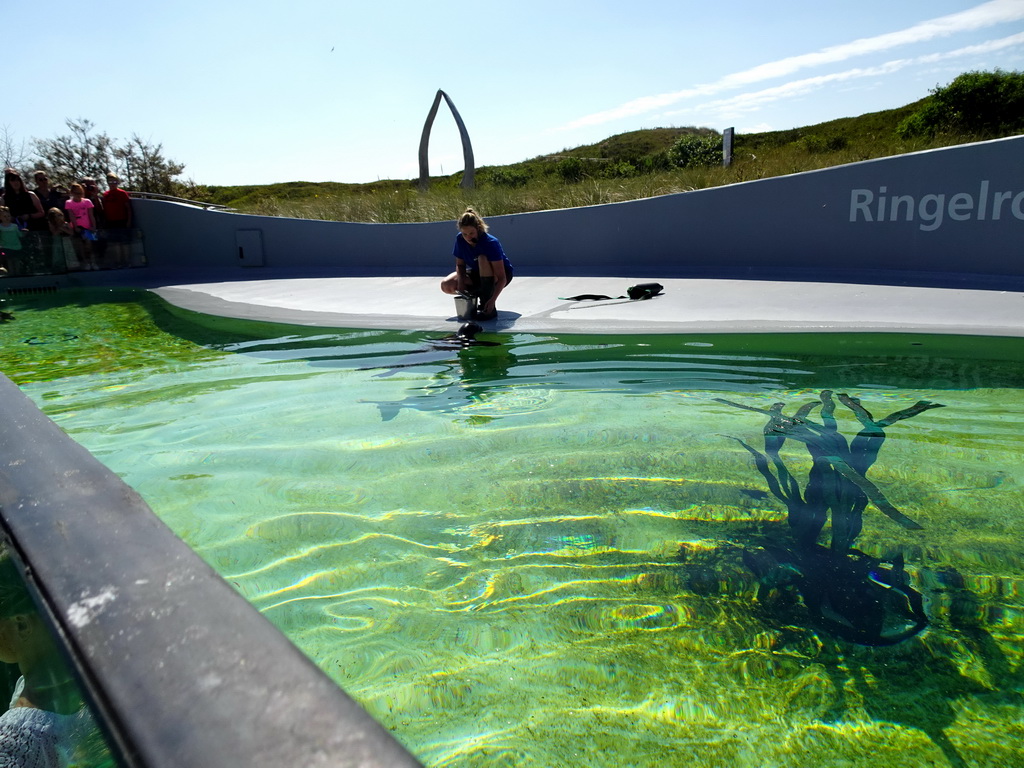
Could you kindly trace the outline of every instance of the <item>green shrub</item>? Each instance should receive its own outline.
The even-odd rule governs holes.
[[[637,168],[633,164],[623,161],[608,163],[603,169],[601,175],[605,178],[630,178],[637,175]]]
[[[576,183],[582,181],[585,176],[584,163],[580,158],[573,156],[563,158],[559,161],[556,167],[556,171],[563,181],[570,183]]]
[[[495,186],[510,188],[518,188],[526,186],[531,180],[531,174],[526,170],[514,168],[496,168],[491,171],[490,176],[491,181]]]
[[[638,173],[643,174],[651,174],[671,170],[674,166],[670,156],[669,150],[663,150],[652,154],[641,157],[636,165]]]
[[[719,166],[722,164],[722,140],[720,136],[714,135],[704,136],[688,135],[679,138],[668,151],[669,157],[673,165],[683,168],[699,168]]]
[[[939,133],[978,134],[985,136],[1003,135],[1024,130],[1024,72],[1006,72],[998,69],[992,72],[968,72],[956,78],[947,86],[935,88],[919,109],[899,123],[896,130],[898,136],[904,139],[922,136],[932,137]]]

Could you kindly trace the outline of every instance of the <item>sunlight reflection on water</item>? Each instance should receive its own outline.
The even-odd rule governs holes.
[[[765,339],[495,337],[502,346],[436,353],[429,335],[388,332],[308,332],[236,323],[216,334],[171,315],[151,300],[124,297],[20,311],[14,328],[22,341],[73,334],[74,342],[4,345],[0,364],[57,423],[135,487],[165,521],[339,683],[429,765],[662,765],[688,761],[712,766],[941,764],[957,754],[969,765],[1020,762],[1020,671],[1024,662],[1024,389],[1019,364],[943,350],[940,354],[891,336],[873,357],[862,339],[829,338],[818,350],[770,353]],[[901,551],[913,584],[926,598],[931,625],[925,633],[891,648],[864,648],[765,614],[742,552],[760,540],[787,535],[786,512],[735,438],[758,443],[765,418],[714,402],[720,396],[762,408],[813,401],[824,387],[852,393],[876,413],[887,413],[926,398],[947,406],[893,426],[869,477],[923,531],[906,531],[869,506],[857,547],[872,555]],[[786,459],[806,473],[808,453],[792,445]],[[837,413],[848,436],[860,428],[848,413]]]

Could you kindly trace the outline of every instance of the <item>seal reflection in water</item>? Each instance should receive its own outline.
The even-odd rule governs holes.
[[[752,456],[771,493],[787,505],[787,521],[795,542],[787,547],[772,543],[744,552],[743,561],[759,581],[757,600],[768,608],[792,607],[799,598],[807,612],[808,623],[841,639],[865,645],[891,645],[914,636],[928,625],[921,594],[911,587],[901,554],[877,559],[851,547],[862,529],[862,513],[870,503],[905,529],[921,529],[920,525],[894,507],[865,475],[876,460],[888,426],[942,405],[924,401],[876,420],[857,399],[841,393],[838,397],[864,427],[849,443],[838,430],[832,391],[824,390],[818,401],[803,405],[793,417],[783,414],[784,403],[775,403],[768,411],[718,398],[724,404],[769,415],[764,430],[764,454],[740,439],[736,439]],[[813,461],[806,486],[802,489],[778,452],[788,438],[804,443]],[[816,543],[830,515],[832,532],[830,549]],[[810,412],[821,406],[821,424],[809,419]]]
[[[413,389],[411,394],[401,401],[368,401],[378,406],[383,421],[392,421],[405,407],[423,411],[448,411],[472,401],[481,395],[484,387],[475,382],[501,381],[507,373],[509,356],[498,354],[477,355],[477,348],[502,348],[501,342],[481,340],[475,337],[485,329],[475,322],[466,322],[453,334],[431,340],[422,348],[409,352],[397,363],[378,367],[384,369],[375,378],[391,377],[407,369],[430,365],[449,365],[452,373],[459,372],[447,378],[447,384],[439,383]],[[377,366],[360,370],[375,370]]]

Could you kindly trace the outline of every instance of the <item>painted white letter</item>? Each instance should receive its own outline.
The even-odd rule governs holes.
[[[915,199],[909,195],[902,195],[891,198],[889,221],[897,221],[899,214],[899,207],[905,206],[906,215],[905,216],[905,221],[913,221]]]
[[[1022,220],[1024,220],[1024,192],[1020,192],[1014,197],[1012,205],[1012,211],[1015,218]]]
[[[869,207],[873,199],[873,194],[870,190],[862,189],[851,190],[850,222],[856,222],[858,210],[864,214],[864,221],[873,222]]]
[[[938,195],[930,194],[921,198],[918,209],[918,214],[922,220],[928,224],[923,223],[918,227],[923,231],[933,231],[941,226],[943,218],[945,195]]]
[[[994,195],[993,202],[993,211],[992,220],[999,220],[1001,216],[1001,211],[1002,203],[1007,199],[1013,196],[1013,192],[999,192]]]
[[[950,200],[948,206],[948,214],[951,219],[958,221],[965,221],[971,218],[970,212],[974,206],[974,202],[971,196],[966,193],[956,193]]]

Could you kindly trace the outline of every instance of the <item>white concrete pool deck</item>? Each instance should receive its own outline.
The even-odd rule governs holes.
[[[628,286],[654,280],[599,277],[518,277],[501,293],[498,320],[482,323],[486,330],[591,334],[795,332],[897,332],[1024,337],[1024,292],[827,283],[694,279],[656,280],[664,286],[664,293],[650,300],[570,301],[565,298],[583,294],[625,295]],[[435,277],[325,278],[255,280],[169,285],[151,289],[174,306],[211,315],[318,327],[450,331],[458,326],[452,297],[442,294]]]

